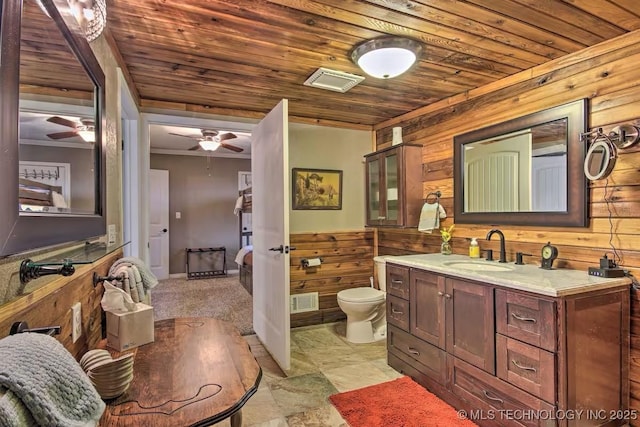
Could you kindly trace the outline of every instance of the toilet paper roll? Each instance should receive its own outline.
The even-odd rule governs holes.
[[[320,266],[321,264],[321,259],[319,258],[309,258],[311,259],[307,259],[306,265],[307,267],[311,267]]]

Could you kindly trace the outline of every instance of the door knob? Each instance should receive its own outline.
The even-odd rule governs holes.
[[[161,231],[164,233],[165,233],[169,230],[166,228],[165,228]]]

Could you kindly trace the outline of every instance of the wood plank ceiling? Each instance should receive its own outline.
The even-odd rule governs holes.
[[[108,1],[108,29],[126,66],[143,105],[196,110],[205,108],[212,112],[237,116],[261,117],[282,98],[290,99],[290,114],[301,120],[356,126],[370,126],[437,101],[484,85],[565,55],[640,28],[640,3],[636,0],[371,0],[192,0],[188,1],[144,0],[112,1]],[[424,48],[418,64],[404,75],[391,80],[369,78],[344,94],[303,86],[303,82],[319,67],[363,75],[362,71],[348,59],[352,48],[363,41],[386,35],[404,36],[420,41]]]

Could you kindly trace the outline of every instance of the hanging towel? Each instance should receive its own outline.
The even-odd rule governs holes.
[[[116,271],[119,266],[124,265],[128,267],[136,266],[139,274],[141,278],[144,292],[145,296],[147,291],[153,288],[158,284],[158,280],[145,263],[141,260],[135,257],[124,257],[114,262],[114,263],[110,268],[109,275],[117,275]],[[129,277],[131,280],[132,276]]]
[[[105,404],[76,360],[56,339],[45,334],[31,333],[21,333],[0,339],[0,387],[2,393],[0,414],[13,414],[27,421],[29,414],[39,426],[59,427],[81,427],[96,426],[105,408]],[[13,426],[19,420],[2,418],[0,425]]]
[[[235,215],[237,216],[242,209],[243,203],[243,196],[239,196],[235,203],[234,212]]]
[[[431,234],[433,230],[439,228],[440,219],[446,218],[446,212],[444,208],[438,203],[425,203],[422,208],[419,221],[418,231]]]

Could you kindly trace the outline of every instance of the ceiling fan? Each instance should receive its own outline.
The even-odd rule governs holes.
[[[74,121],[57,116],[52,116],[47,119],[48,122],[71,128],[72,130],[61,132],[47,134],[47,137],[56,140],[70,138],[77,136],[81,137],[85,142],[95,142],[95,123],[93,119],[82,118],[78,121]]]
[[[241,152],[245,149],[224,142],[238,137],[235,134],[230,132],[225,132],[221,134],[217,130],[211,129],[200,129],[201,135],[185,135],[173,133],[168,133],[172,135],[189,138],[197,140],[198,144],[190,148],[189,151],[193,151],[201,149],[208,151],[213,151],[220,147],[222,147],[235,152]]]

